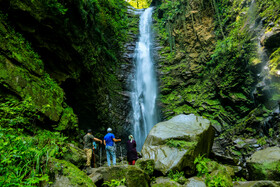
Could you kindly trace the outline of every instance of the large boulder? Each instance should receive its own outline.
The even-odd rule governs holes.
[[[50,176],[50,182],[52,182],[53,183],[49,184],[46,182],[42,183],[41,186],[46,187],[66,187],[64,186],[71,187],[77,187],[82,186],[80,187],[89,186],[95,187],[96,186],[88,176],[82,171],[70,162],[53,158],[50,158],[48,164],[48,168],[50,169],[45,172]]]
[[[125,177],[126,185],[126,186],[131,187],[136,187],[134,186],[141,187],[148,187],[149,185],[150,177],[144,171],[137,167],[129,165],[119,165],[121,166],[106,167],[102,167],[91,169],[90,173],[91,173],[89,176],[92,180],[97,186],[101,186],[104,182],[109,182],[113,180],[122,181]]]
[[[255,152],[247,161],[247,166],[249,174],[249,176],[251,180],[279,180],[280,176],[280,148],[278,147],[269,147],[265,149]]]
[[[193,174],[195,171],[194,159],[199,155],[204,155],[208,156],[211,150],[213,142],[214,136],[214,131],[210,123],[210,121],[199,116],[196,116],[192,114],[186,115],[181,114],[181,115],[176,116],[169,120],[164,122],[161,122],[155,125],[150,132],[143,146],[142,151],[143,158],[148,159],[155,159],[155,169],[162,172],[163,174],[167,174],[170,170],[174,170],[184,171],[188,174]]]

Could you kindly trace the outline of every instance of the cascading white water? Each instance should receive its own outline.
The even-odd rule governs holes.
[[[137,150],[140,151],[148,134],[151,129],[158,121],[157,109],[156,105],[157,95],[157,88],[156,75],[154,67],[154,62],[152,58],[152,34],[151,30],[152,18],[152,14],[153,8],[148,8],[140,15],[140,22],[139,27],[140,33],[139,40],[137,43],[134,55],[135,65],[135,69],[132,82],[132,93],[131,97],[132,101],[133,116],[134,130],[134,137],[137,144]]]

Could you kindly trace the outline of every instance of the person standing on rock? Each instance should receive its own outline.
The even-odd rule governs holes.
[[[86,167],[90,167],[91,165],[92,153],[94,152],[92,151],[93,145],[93,141],[99,141],[102,145],[102,140],[99,139],[94,137],[92,134],[92,130],[90,129],[88,129],[88,133],[83,137],[84,146],[84,150],[86,153],[87,158]]]
[[[113,133],[112,134],[112,129],[110,128],[107,129],[107,133],[104,137],[104,145],[106,146],[105,149],[106,149],[107,161],[109,168],[111,165],[110,157],[112,157],[113,163],[113,165],[116,165],[116,155],[115,151],[114,142],[119,142],[122,140],[120,139],[115,139],[115,137]]]
[[[136,143],[132,135],[129,135],[129,140],[127,142],[127,160],[129,165],[135,165],[135,162],[138,158],[136,147]]]

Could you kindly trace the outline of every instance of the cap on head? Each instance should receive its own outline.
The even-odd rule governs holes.
[[[112,132],[112,130],[113,129],[109,128],[108,127],[107,132]]]
[[[90,129],[89,128],[87,132],[89,133],[92,133],[92,130]]]

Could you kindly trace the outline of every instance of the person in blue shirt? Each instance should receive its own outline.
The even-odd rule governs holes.
[[[113,165],[116,165],[116,155],[114,145],[115,142],[119,142],[122,140],[120,139],[115,139],[115,137],[113,133],[112,134],[112,129],[110,128],[107,129],[107,133],[104,137],[104,145],[106,146],[105,150],[106,148],[107,161],[109,168],[111,165],[110,157],[112,157],[113,163]]]

